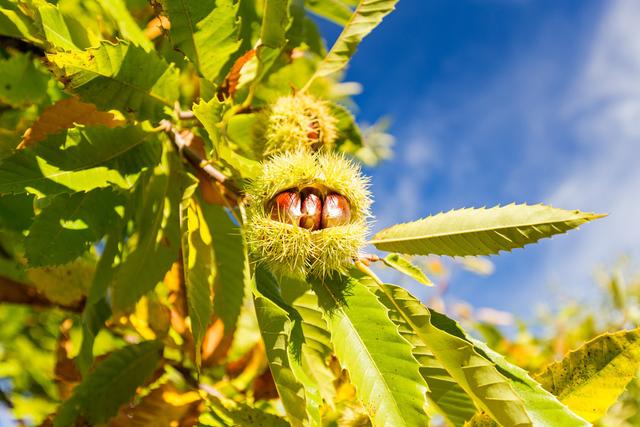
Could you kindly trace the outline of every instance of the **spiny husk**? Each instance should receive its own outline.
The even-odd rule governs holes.
[[[369,209],[371,202],[367,179],[362,175],[358,166],[340,154],[324,152],[311,153],[301,150],[296,152],[281,153],[263,164],[262,174],[255,179],[248,190],[251,200],[251,204],[247,211],[248,221],[246,234],[253,259],[257,262],[265,264],[276,272],[304,276],[309,274],[318,277],[324,277],[336,272],[343,272],[365,243],[368,230],[367,220],[370,215]],[[301,189],[310,186],[336,192],[346,197],[350,204],[351,212],[351,219],[349,224],[314,231],[270,219],[269,202],[276,194],[289,189]]]
[[[312,151],[323,149],[328,150],[333,150],[337,135],[336,120],[333,116],[326,102],[305,94],[297,94],[278,98],[275,103],[263,112],[258,121],[257,131],[258,139],[262,141],[263,156],[268,157],[284,152],[302,149]]]

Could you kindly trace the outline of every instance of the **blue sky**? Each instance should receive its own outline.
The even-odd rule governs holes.
[[[558,207],[610,213],[609,217],[562,236],[492,258],[497,270],[490,276],[482,277],[456,270],[450,284],[448,298],[471,301],[475,306],[493,307],[529,317],[538,304],[558,305],[571,298],[587,300],[594,290],[593,274],[598,266],[611,266],[625,253],[640,259],[640,227],[634,224],[640,217],[640,24],[640,2],[633,0],[566,0],[401,0],[393,13],[362,43],[347,72],[347,80],[361,82],[364,91],[355,98],[360,108],[357,114],[359,121],[372,122],[385,115],[392,118],[391,132],[396,137],[395,158],[372,171],[377,228],[454,208],[522,202],[545,202]],[[328,39],[336,36],[336,27],[326,23],[321,26]]]

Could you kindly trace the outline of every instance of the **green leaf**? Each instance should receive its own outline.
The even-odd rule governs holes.
[[[527,411],[535,425],[559,425],[568,427],[573,426],[589,426],[589,423],[575,414],[563,404],[552,394],[543,389],[539,384],[530,377],[526,371],[510,363],[501,355],[490,349],[486,344],[467,336],[468,340],[473,343],[478,351],[489,360],[495,364],[497,368],[506,378],[510,380],[512,386],[525,403]]]
[[[339,25],[344,26],[346,25],[351,17],[353,12],[349,5],[340,0],[306,0],[306,7],[313,13],[329,20]]]
[[[18,5],[14,2],[7,0],[0,0],[0,35],[11,37],[24,40],[39,46],[45,45],[38,35],[38,30],[32,19],[24,14]]]
[[[403,316],[402,312],[396,309],[394,302],[382,292],[376,290],[380,301],[389,309],[388,313],[389,317],[397,326],[400,333],[413,347],[413,354],[420,364],[420,372],[427,383],[429,390],[427,394],[430,402],[436,407],[437,411],[454,426],[461,426],[475,414],[477,410],[473,402],[465,392],[450,375],[434,355],[424,341],[416,332]]]
[[[309,425],[305,388],[297,377],[292,364],[296,363],[292,350],[291,338],[290,334],[293,327],[288,311],[281,306],[285,302],[276,303],[272,299],[279,299],[277,284],[274,277],[267,271],[259,268],[256,272],[256,285],[260,294],[254,297],[255,308],[270,367],[275,384],[291,425],[296,426]]]
[[[525,204],[519,205],[512,204],[505,206],[498,206],[487,209],[468,208],[441,213],[413,222],[394,225],[377,233],[370,242],[380,250],[400,252],[406,254],[423,255],[474,256],[496,254],[502,250],[508,251],[569,230],[587,222],[601,217],[604,215],[559,209],[540,204],[531,206]]]
[[[595,421],[602,417],[636,375],[640,365],[640,328],[612,333],[606,333],[595,338],[565,356],[562,360],[550,365],[541,373],[535,377],[543,387],[551,392],[576,413],[591,422]]]
[[[28,229],[31,225],[33,220],[34,212],[33,203],[34,205],[34,195],[19,194],[21,195],[4,194],[6,195],[0,195],[0,229],[7,229],[17,231],[22,231]]]
[[[87,304],[82,314],[82,340],[80,350],[76,362],[81,373],[84,377],[89,370],[93,362],[93,349],[96,337],[112,313],[110,307],[104,298],[96,303]],[[102,272],[98,269],[96,269],[96,275]]]
[[[194,197],[184,202],[182,220],[182,250],[184,262],[184,271],[188,313],[190,318],[192,332],[195,344],[196,363],[199,367],[201,363],[201,347],[204,336],[211,321],[213,312],[212,299],[212,287],[215,268],[211,234],[203,215],[202,209]]]
[[[65,427],[74,424],[75,419],[81,415],[87,418],[90,423],[95,424],[104,423],[116,414],[120,406],[128,402],[134,394],[137,387],[141,385],[151,376],[159,362],[163,345],[157,341],[147,341],[139,344],[132,345],[116,351],[111,354],[96,367],[73,391],[71,398],[62,404],[54,421],[54,427]]]
[[[154,47],[153,43],[144,33],[140,28],[128,9],[126,0],[100,0],[100,4],[105,13],[110,16],[117,25],[120,35],[125,39],[130,41],[134,44],[142,47],[147,51],[151,51]]]
[[[162,5],[171,22],[170,34],[173,44],[191,60],[203,76],[210,81],[217,82],[222,78],[221,73],[234,54],[240,46],[239,33],[240,21],[237,17],[238,9],[238,3],[233,0],[201,1],[162,0]]]
[[[433,284],[430,280],[419,267],[415,266],[412,262],[403,257],[399,254],[394,253],[387,255],[384,259],[383,257],[383,262],[388,266],[395,269],[400,272],[427,286],[433,286]]]
[[[335,388],[333,384],[335,377],[326,363],[333,354],[333,347],[331,341],[331,335],[327,323],[323,317],[322,311],[319,307],[317,295],[311,291],[309,285],[301,280],[288,277],[283,277],[281,281],[282,296],[287,304],[291,305],[300,316],[302,321],[302,328],[304,339],[301,350],[301,364],[303,369],[312,379],[322,397],[329,405],[333,405],[335,394]]]
[[[58,7],[50,4],[44,3],[38,7],[38,13],[45,38],[52,46],[64,50],[79,50],[73,40],[63,16],[59,11]]]
[[[50,195],[68,192],[85,191],[114,184],[127,189],[132,185],[127,175],[139,172],[142,168],[158,163],[160,147],[156,140],[149,140],[149,135],[136,126],[109,129],[102,127],[73,129],[51,136],[28,149],[18,150],[12,155],[0,162],[0,193],[24,193],[33,190]]]
[[[428,425],[429,419],[425,412],[427,386],[419,371],[419,364],[413,356],[410,344],[400,336],[396,326],[388,319],[387,310],[362,281],[362,276],[355,271],[356,277],[348,277],[340,276],[313,283],[319,302],[329,326],[336,355],[349,372],[351,381],[355,386],[359,397],[364,403],[374,425],[413,426]]]
[[[527,412],[535,425],[585,426],[590,424],[573,413],[554,396],[545,390],[529,376],[526,371],[510,363],[502,356],[490,349],[486,344],[474,339],[464,332],[456,322],[442,314],[430,309],[431,322],[434,327],[466,341],[473,345],[476,352],[494,364],[496,368],[504,377],[508,379],[515,392],[519,395],[525,404]]]
[[[213,311],[223,321],[226,334],[234,330],[238,320],[246,293],[250,286],[250,276],[248,258],[240,227],[233,222],[223,207],[216,205],[202,204],[203,216],[210,230],[215,262],[215,271]]]
[[[0,103],[8,104],[17,108],[42,101],[46,94],[49,75],[38,67],[31,54],[23,54],[19,53],[5,60],[0,60]]]
[[[499,424],[511,426],[529,426],[533,425],[520,398],[515,392],[508,381],[497,371],[493,364],[480,355],[469,342],[462,338],[452,335],[437,328],[432,325],[430,312],[414,297],[404,289],[391,285],[380,285],[376,293],[385,305],[400,313],[406,323],[428,348],[448,373],[476,404],[490,414]]]
[[[116,256],[120,255],[120,237],[125,220],[111,228],[108,234],[103,251],[97,264],[82,315],[82,340],[76,363],[84,377],[89,370],[93,362],[93,349],[96,337],[106,321],[112,315],[111,308],[105,298],[107,290],[113,279],[116,269],[113,265]]]
[[[180,245],[179,214],[178,210],[181,197],[181,168],[180,161],[172,151],[166,157],[164,164],[140,177],[136,186],[134,198],[136,202],[130,207],[135,226],[135,236],[137,244],[124,260],[116,274],[113,285],[113,302],[114,312],[130,307],[145,293],[153,289],[166,273],[177,258]]]
[[[219,101],[216,96],[210,100],[205,102],[202,98],[199,103],[193,105],[193,110],[194,114],[204,127],[215,147],[218,146],[221,138],[219,125],[220,123],[227,104]]]
[[[35,219],[29,230],[29,234],[25,240],[25,252],[30,266],[37,266],[62,264],[72,261],[90,248],[92,244],[101,239],[108,230],[119,218],[115,208],[124,205],[125,198],[119,193],[110,188],[101,188],[85,192],[80,192],[72,195],[64,194],[54,197],[49,205],[45,207]]]
[[[112,129],[99,127],[72,129],[52,136],[30,148],[23,150],[18,150],[12,155],[0,162],[0,193],[22,193],[34,190],[48,195],[77,191],[85,191],[114,184],[126,188],[132,186],[127,175],[135,173],[144,167],[157,163],[160,148],[156,141],[149,141],[147,134],[137,127],[116,128]]]
[[[158,120],[163,117],[165,107],[173,107],[179,95],[179,70],[168,64],[154,52],[147,52],[142,48],[126,42],[116,43],[104,42],[98,47],[76,52],[60,52],[47,55],[48,60],[59,69],[60,79],[66,82],[67,87],[77,94],[84,100],[92,103],[102,110],[118,109],[124,113],[131,113],[142,119]]]
[[[307,84],[307,88],[316,77],[322,77],[330,75],[342,69],[348,62],[355,52],[357,47],[364,37],[370,33],[383,19],[388,14],[393,11],[398,0],[361,0],[358,4],[353,14],[349,19],[335,43],[327,55],[319,65],[315,73]]]
[[[286,41],[286,30],[289,24],[289,6],[290,0],[266,0],[261,31],[261,37],[262,45],[270,48],[277,49],[283,47]]]

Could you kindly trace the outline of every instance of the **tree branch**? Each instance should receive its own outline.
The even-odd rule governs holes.
[[[0,303],[5,303],[29,305],[37,307],[50,308],[56,307],[65,310],[75,312],[81,312],[84,308],[85,302],[84,298],[77,302],[72,304],[60,304],[50,300],[36,289],[28,285],[0,275]]]
[[[194,167],[203,171],[209,176],[224,186],[228,197],[236,203],[242,196],[236,187],[228,178],[228,177],[218,170],[196,152],[190,148],[190,144],[193,138],[193,134],[189,131],[185,132],[181,132],[167,119],[160,121],[160,125],[170,138],[178,150],[187,161]]]

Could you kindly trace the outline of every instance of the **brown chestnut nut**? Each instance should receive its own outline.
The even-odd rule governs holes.
[[[339,194],[331,193],[325,199],[322,212],[322,218],[321,222],[322,228],[334,227],[348,224],[351,218],[351,212],[349,203],[345,197]]]
[[[272,199],[271,214],[271,219],[282,222],[288,223],[294,225],[298,225],[302,216],[301,207],[301,202],[299,194],[292,190],[287,190],[278,194]]]
[[[316,190],[310,190],[308,191],[303,191],[303,198],[301,210],[302,214],[300,222],[300,226],[309,230],[317,230],[321,227],[322,205],[322,201]]]

